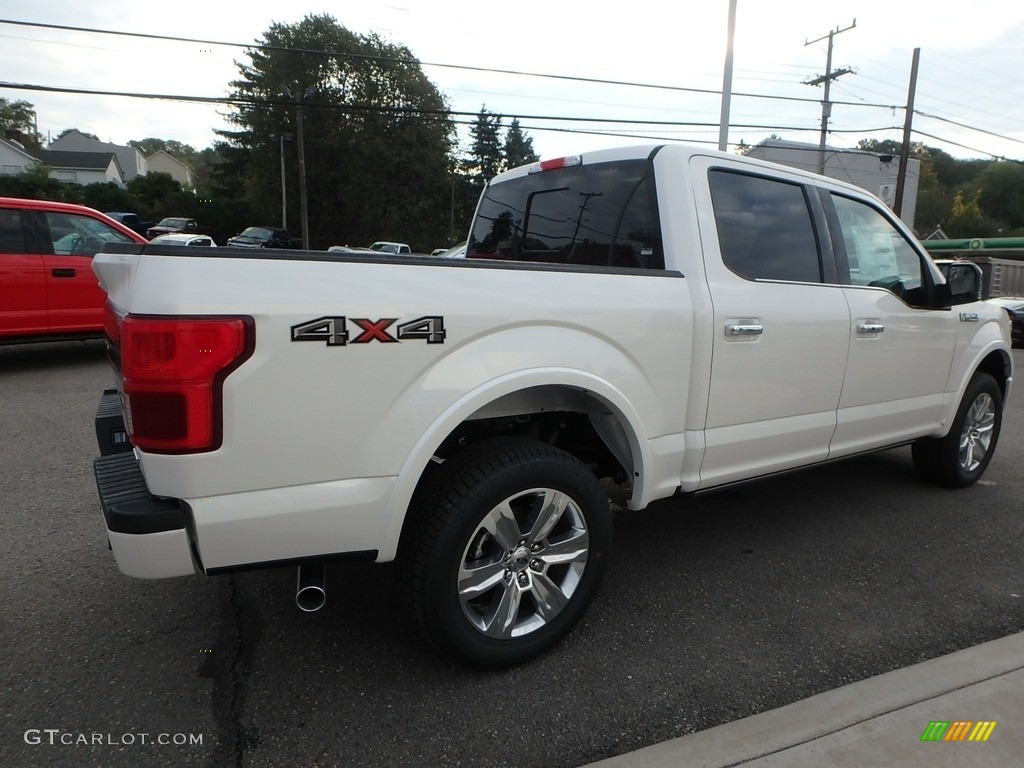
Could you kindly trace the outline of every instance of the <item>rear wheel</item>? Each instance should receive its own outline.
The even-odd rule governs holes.
[[[970,380],[948,434],[941,438],[923,438],[913,444],[912,452],[915,469],[925,478],[937,484],[949,487],[966,487],[977,481],[985,471],[996,447],[1001,426],[1002,404],[1002,393],[995,379],[987,373],[977,372]]]
[[[507,666],[525,661],[557,644],[580,619],[598,587],[611,541],[611,520],[607,498],[593,474],[577,458],[546,444],[524,439],[512,438],[480,442],[444,464],[420,501],[421,527],[408,555],[407,572],[408,597],[414,620],[438,649],[459,660],[485,667]]]

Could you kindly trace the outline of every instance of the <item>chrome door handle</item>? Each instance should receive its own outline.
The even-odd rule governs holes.
[[[750,336],[761,335],[763,332],[763,326],[759,324],[738,324],[736,325],[727,325],[725,329],[727,336]]]
[[[857,334],[870,334],[883,332],[885,329],[884,325],[880,323],[859,323],[857,326]]]

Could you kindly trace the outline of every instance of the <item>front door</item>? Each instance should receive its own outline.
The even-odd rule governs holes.
[[[843,290],[851,313],[849,364],[838,413],[836,434],[832,443],[832,455],[839,456],[889,444],[911,435],[931,432],[940,424],[944,410],[945,392],[960,322],[956,311],[928,308],[928,287],[930,280],[924,258],[901,233],[884,211],[861,200],[834,193],[830,195],[839,231],[837,246],[840,268],[849,268],[849,287]]]

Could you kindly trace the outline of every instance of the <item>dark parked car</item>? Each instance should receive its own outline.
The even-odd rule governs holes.
[[[1010,318],[1011,324],[1011,334],[1012,346],[1015,348],[1024,347],[1024,298],[1018,297],[996,297],[988,299],[988,301],[1002,306],[1007,312]]]
[[[301,242],[292,238],[287,231],[279,228],[261,226],[247,227],[243,232],[229,239],[226,244],[229,247],[260,248],[301,248]]]
[[[177,217],[168,217],[163,219],[156,225],[148,229],[147,233],[147,237],[151,238],[164,234],[180,232],[191,233],[199,233],[199,227],[197,221],[191,218]]]
[[[130,212],[105,212],[107,216],[121,223],[141,236],[146,236],[149,229],[154,226],[154,222],[150,221],[142,221],[136,213]]]

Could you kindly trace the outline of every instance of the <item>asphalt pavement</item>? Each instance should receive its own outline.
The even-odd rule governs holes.
[[[1019,688],[1020,661],[1000,643],[1024,631],[1024,463],[1024,388],[1010,400],[996,457],[980,484],[962,491],[937,490],[916,478],[905,448],[702,496],[668,500],[615,517],[615,543],[604,585],[581,624],[552,652],[517,668],[483,674],[451,664],[427,647],[407,620],[390,568],[342,562],[328,566],[328,605],[311,615],[294,607],[295,573],[291,569],[153,581],[132,580],[119,574],[107,546],[90,466],[97,450],[92,421],[100,393],[112,380],[100,343],[0,347],[0,545],[5,576],[0,592],[0,767],[146,766],[406,768],[462,766],[469,768],[576,768],[605,760],[608,765],[735,765],[812,765],[903,766],[923,749],[931,768],[962,757],[958,765],[1011,765],[996,751],[1007,746],[1020,756],[1021,714],[986,696],[1001,682]],[[997,722],[984,743],[923,742],[920,737],[931,722]],[[900,676],[923,668],[923,679],[943,677],[931,668],[960,657],[966,676],[931,690]],[[896,679],[896,699],[874,684]],[[992,647],[1000,664],[971,654]]]

